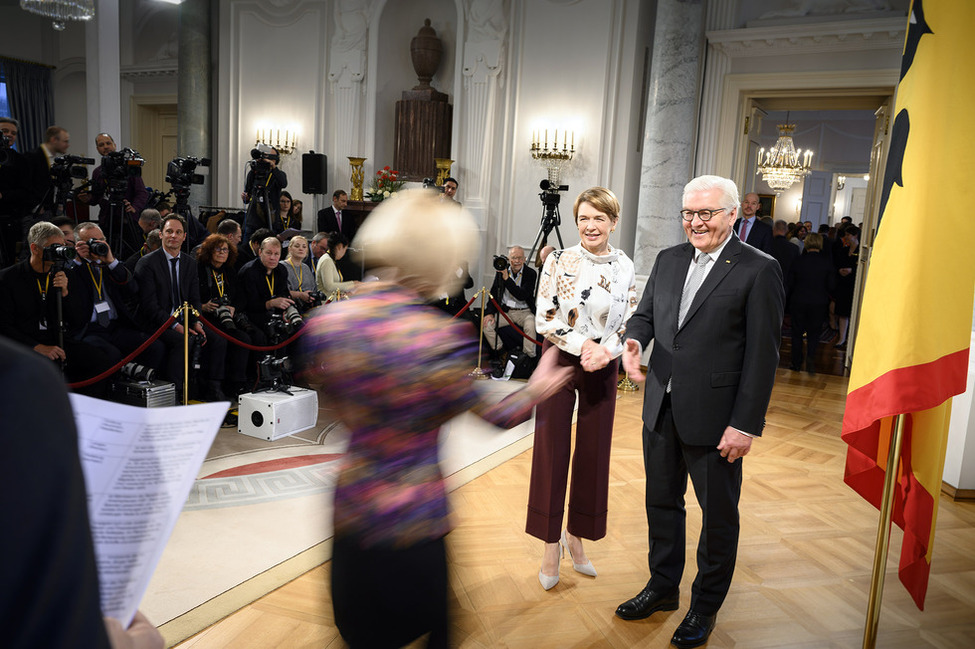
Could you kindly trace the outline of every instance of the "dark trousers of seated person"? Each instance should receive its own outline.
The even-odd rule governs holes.
[[[203,346],[201,354],[202,363],[201,373],[196,379],[210,381],[222,381],[225,375],[225,361],[227,346],[227,341],[218,335],[211,332],[206,338],[206,342]],[[160,337],[166,348],[166,356],[164,374],[166,379],[171,381],[178,385],[182,385],[184,374],[184,335],[169,327]],[[190,333],[191,339],[195,334]]]
[[[334,616],[336,626],[351,649],[377,649],[401,647],[426,634],[430,634],[426,646],[433,649],[448,648],[447,575],[445,544],[442,538],[402,548],[361,548],[357,539],[335,538],[333,549],[331,583]]]
[[[221,338],[226,343],[225,354],[225,372],[224,377],[227,383],[232,383],[236,387],[247,382],[246,378],[249,367],[252,351],[232,341],[228,341]],[[241,329],[227,329],[220,325],[215,325],[224,333],[240,343],[252,345],[265,344],[256,340],[263,340],[263,335],[254,328],[250,332],[246,332]],[[207,330],[208,339],[221,337],[218,333]],[[204,354],[209,364],[210,361],[210,351],[204,347]]]
[[[86,342],[65,338],[63,347],[66,359],[63,365],[52,360],[59,368],[63,368],[63,374],[67,383],[80,382],[98,375],[108,369],[111,365],[106,358],[101,349]],[[109,381],[103,380],[90,386],[71,389],[75,392],[98,398],[103,398],[108,394]]]
[[[119,363],[122,359],[144,343],[150,336],[141,331],[118,324],[117,320],[112,320],[107,328],[95,323],[89,323],[80,337],[81,341],[92,345],[102,350],[106,357],[108,366],[113,366]],[[157,372],[162,372],[166,351],[165,346],[158,338],[144,350],[134,361],[151,368]]]
[[[791,368],[796,369],[801,369],[803,358],[803,333],[805,333],[807,346],[805,354],[807,361],[806,371],[813,370],[815,366],[815,357],[823,327],[828,315],[828,304],[815,305],[804,304],[792,306],[790,310],[792,346],[791,357]]]

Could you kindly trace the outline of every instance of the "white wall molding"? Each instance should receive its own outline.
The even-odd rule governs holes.
[[[754,57],[789,56],[884,49],[892,47],[902,47],[907,25],[905,17],[814,23],[709,31],[706,35],[710,45],[732,57]]]

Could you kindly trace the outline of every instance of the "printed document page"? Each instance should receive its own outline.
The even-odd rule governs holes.
[[[194,481],[230,405],[226,402],[159,408],[141,408],[70,394],[79,434],[80,453],[87,488],[88,504],[99,574],[103,615],[119,619],[126,628],[131,622],[172,531]]]

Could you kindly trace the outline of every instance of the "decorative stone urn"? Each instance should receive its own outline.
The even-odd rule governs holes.
[[[428,17],[424,22],[424,26],[420,28],[417,35],[412,39],[410,47],[412,62],[420,83],[414,90],[421,90],[430,88],[430,83],[438,69],[442,58],[443,48],[441,40],[437,37],[436,32],[431,26],[431,21]]]

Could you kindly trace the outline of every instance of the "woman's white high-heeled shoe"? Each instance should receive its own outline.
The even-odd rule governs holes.
[[[540,568],[538,575],[539,582],[546,591],[554,587],[559,581],[559,575],[557,574],[553,576],[545,575]],[[559,552],[559,561],[560,563],[563,556],[563,549],[561,545],[558,546]]]
[[[560,541],[561,546],[563,546],[570,556],[573,562],[573,568],[578,572],[587,576],[596,577],[597,573],[590,559],[584,564],[576,563],[567,542],[566,532],[564,529]]]

